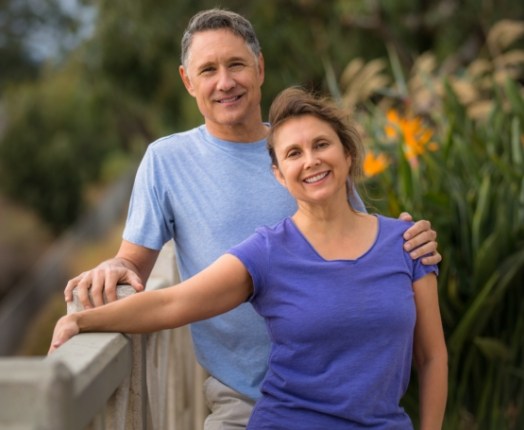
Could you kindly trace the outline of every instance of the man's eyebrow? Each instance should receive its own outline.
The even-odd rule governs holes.
[[[234,56],[230,58],[229,57],[228,62],[234,62],[236,61],[245,62],[249,61],[244,57],[240,56]]]
[[[197,70],[201,70],[207,68],[211,66],[214,66],[215,63],[212,61],[207,61],[203,63],[197,65]]]

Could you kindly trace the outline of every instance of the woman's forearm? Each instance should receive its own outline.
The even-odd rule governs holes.
[[[55,326],[49,352],[53,352],[72,337],[82,332],[112,332],[143,333],[150,332],[173,326],[177,322],[164,316],[169,314],[169,300],[166,300],[167,290],[144,292],[98,307],[67,315],[59,319]]]
[[[447,360],[444,358],[435,358],[423,364],[418,371],[419,384],[420,426],[420,430],[441,430],[443,423],[447,397],[447,381],[448,375]]]
[[[72,315],[76,322],[80,332],[104,331],[108,332],[143,333],[151,332],[173,327],[176,322],[173,318],[169,318],[169,308],[171,304],[168,288],[163,290],[151,291],[142,292],[97,308],[86,310]]]
[[[160,290],[142,292],[101,306],[65,316],[58,321],[55,327],[50,352],[57,348],[73,336],[81,332],[102,332],[145,333],[177,327],[224,313],[244,302],[252,292],[251,276],[238,258],[225,254],[206,269],[182,283]]]

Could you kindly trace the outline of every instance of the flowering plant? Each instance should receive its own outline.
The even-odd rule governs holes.
[[[439,251],[443,256],[439,278],[440,303],[449,354],[450,379],[446,429],[480,428],[515,429],[524,427],[524,291],[524,88],[524,51],[512,48],[524,35],[524,22],[502,21],[490,31],[484,56],[465,66],[451,68],[437,67],[434,57],[429,52],[416,60],[406,79],[394,54],[389,53],[394,80],[387,75],[385,62],[374,61],[370,66],[358,59],[349,64],[341,79],[340,87],[341,101],[353,112],[367,148],[362,194],[370,209],[395,217],[402,211],[409,211],[415,219],[429,219],[438,233]],[[416,384],[412,384],[404,399],[406,409],[416,417]],[[356,82],[368,82],[368,85],[352,85]]]

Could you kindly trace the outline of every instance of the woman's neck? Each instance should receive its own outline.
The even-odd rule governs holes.
[[[376,217],[371,215],[354,211],[349,205],[330,211],[313,211],[309,208],[299,207],[298,211],[292,217],[293,222],[317,253],[326,260],[343,259],[349,260],[357,258],[365,253],[373,244],[376,238],[378,226]]]

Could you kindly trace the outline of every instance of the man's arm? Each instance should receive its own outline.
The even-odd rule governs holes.
[[[404,245],[404,249],[409,252],[412,259],[416,259],[422,256],[424,256],[420,261],[425,265],[430,265],[437,264],[442,260],[442,256],[438,251],[437,232],[431,228],[431,223],[426,220],[419,220],[405,232],[403,237],[406,241]],[[400,214],[399,219],[406,221],[412,221],[411,215],[405,212]]]
[[[111,302],[117,300],[116,291],[116,286],[120,284],[129,284],[137,291],[142,291],[157,259],[159,251],[154,250],[137,245],[127,241],[123,240],[118,252],[114,258],[104,261],[94,268],[82,273],[69,281],[66,286],[64,293],[66,302],[73,301],[73,290],[76,288],[80,302],[85,309],[93,307],[97,307],[104,304],[104,292],[107,298],[107,302]],[[89,291],[91,289],[92,303],[89,298]]]

